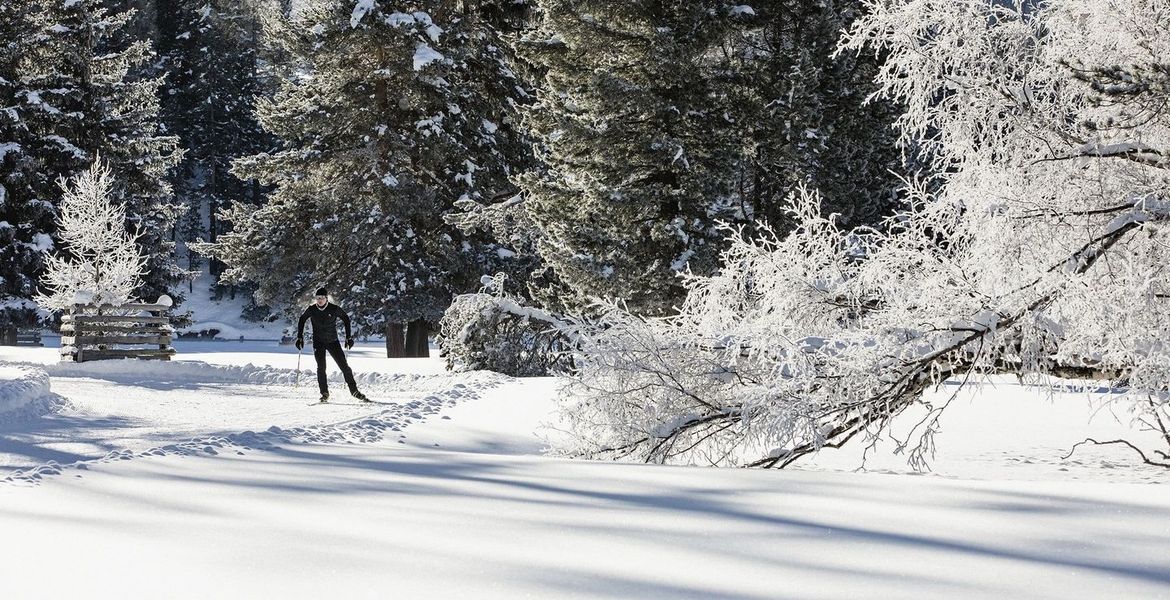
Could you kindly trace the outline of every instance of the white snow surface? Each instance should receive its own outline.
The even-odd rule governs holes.
[[[915,475],[881,443],[869,452],[866,472],[856,471],[863,448],[824,453],[797,471],[763,471],[576,461],[541,455],[559,385],[548,378],[521,380],[490,373],[447,374],[438,359],[388,360],[377,345],[358,345],[351,354],[360,385],[379,405],[350,403],[339,375],[329,362],[335,405],[307,406],[317,393],[312,372],[296,375],[296,350],[271,343],[180,342],[173,362],[117,361],[58,365],[55,348],[0,347],[0,557],[5,599],[82,597],[497,598],[1146,598],[1170,597],[1170,489],[1166,470],[1136,466],[1132,456],[1116,448],[1084,448],[1067,461],[1059,457],[1084,435],[1125,435],[1127,429],[1094,409],[1106,390],[1088,389],[1047,397],[1028,387],[997,380],[956,398],[945,416],[933,473]]]
[[[351,28],[356,28],[367,14],[375,8],[375,0],[358,0],[351,14]]]
[[[11,142],[7,142],[3,143],[0,143],[0,160],[4,159],[8,153],[13,153],[22,151],[22,147],[18,144]]]
[[[194,279],[191,289],[175,312],[181,314],[189,311],[192,315],[192,325],[179,329],[179,333],[188,332],[204,332],[214,329],[218,330],[217,339],[238,340],[242,335],[245,339],[266,340],[279,340],[285,329],[293,325],[282,320],[273,323],[251,322],[242,318],[241,314],[249,299],[242,293],[235,298],[225,297],[217,301],[211,299],[208,291],[214,280],[206,273]]]
[[[444,56],[425,43],[419,42],[416,48],[416,51],[413,57],[413,69],[417,72],[432,62],[443,60]]]

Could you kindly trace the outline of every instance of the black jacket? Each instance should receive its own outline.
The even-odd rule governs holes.
[[[338,341],[337,330],[337,318],[341,319],[344,325],[346,338],[351,338],[351,332],[350,317],[337,305],[329,302],[325,308],[320,308],[314,303],[305,310],[299,318],[297,338],[303,338],[305,324],[307,320],[311,320],[313,335],[312,341],[314,346],[326,345]]]

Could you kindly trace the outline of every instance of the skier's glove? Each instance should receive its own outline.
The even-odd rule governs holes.
[[[302,350],[304,346],[304,342],[303,338],[298,337],[295,342],[295,346],[298,350]]]
[[[352,338],[347,338],[345,344],[345,348],[348,349],[352,349],[352,348],[354,344],[354,339]]]

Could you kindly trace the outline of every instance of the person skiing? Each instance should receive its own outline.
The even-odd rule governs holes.
[[[337,321],[339,317],[344,325],[346,338],[345,349],[351,349],[354,343],[351,333],[350,318],[340,306],[329,302],[327,289],[323,287],[316,291],[314,301],[300,316],[295,344],[299,351],[305,346],[303,336],[306,321],[312,321],[314,355],[317,366],[317,377],[321,395],[320,402],[328,402],[329,395],[326,375],[325,356],[327,351],[340,369],[352,395],[363,402],[370,402],[368,398],[359,391],[351,369],[348,364],[337,335]]]

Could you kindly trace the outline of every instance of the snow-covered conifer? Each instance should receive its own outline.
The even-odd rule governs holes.
[[[764,220],[779,232],[791,228],[786,199],[801,186],[818,191],[825,214],[837,214],[843,226],[876,225],[897,207],[897,192],[904,167],[893,124],[901,112],[894,102],[870,97],[878,89],[874,79],[881,59],[872,55],[834,54],[840,38],[861,12],[863,0],[763,0],[728,8],[730,23],[715,55],[726,57],[709,70],[718,88],[736,141],[738,161],[729,201],[740,202],[749,219]]]
[[[43,267],[43,252],[52,246],[54,212],[47,191],[50,187],[47,175],[37,159],[37,136],[30,129],[21,106],[20,60],[29,49],[34,28],[26,7],[4,2],[0,7],[0,338],[9,339],[15,335],[14,328],[32,325],[36,320],[35,307],[31,300],[36,291],[38,275]]]
[[[9,79],[17,102],[4,108],[26,129],[29,142],[22,146],[22,156],[36,162],[40,175],[8,190],[24,203],[47,202],[56,195],[51,184],[59,177],[70,177],[89,167],[99,152],[115,175],[114,197],[126,205],[128,225],[141,231],[139,241],[148,264],[140,295],[153,298],[168,290],[180,275],[175,265],[171,237],[174,213],[164,175],[177,159],[174,138],[162,134],[158,121],[158,80],[144,75],[152,55],[148,40],[140,39],[126,28],[132,17],[132,12],[113,10],[100,0],[81,0],[66,2],[18,3],[25,25],[20,56]],[[27,276],[40,277],[35,270]]]
[[[259,122],[282,142],[281,150],[247,157],[236,162],[236,173],[274,187],[271,197],[261,208],[239,207],[223,213],[236,229],[208,250],[228,265],[227,279],[258,283],[257,300],[277,306],[293,304],[323,283],[338,291],[361,331],[388,331],[411,321],[418,332],[426,322],[437,322],[456,292],[474,289],[481,274],[501,270],[497,265],[510,259],[511,252],[484,238],[471,237],[442,219],[460,198],[490,200],[512,190],[507,177],[528,152],[516,129],[517,97],[527,93],[505,61],[505,46],[488,14],[509,3],[392,2],[343,0],[308,1],[288,19],[269,19],[265,27],[285,55],[284,80],[274,98],[258,103]]]
[[[221,209],[234,203],[259,204],[261,191],[255,182],[243,182],[230,172],[231,161],[238,157],[256,153],[270,145],[268,137],[261,129],[253,114],[253,104],[262,91],[260,61],[259,23],[253,7],[237,1],[211,0],[170,0],[158,3],[158,49],[167,76],[162,96],[163,118],[170,133],[177,135],[184,150],[183,159],[170,177],[182,212],[176,228],[187,268],[195,271],[201,267],[202,257],[193,252],[186,242],[215,241],[228,227],[218,219]],[[210,261],[205,267],[216,280],[224,268],[220,261]]]
[[[703,58],[722,33],[721,2],[666,3],[636,0],[542,1],[539,25],[517,45],[523,54],[546,71],[537,102],[526,114],[526,125],[538,140],[537,151],[546,167],[522,178],[527,212],[539,228],[539,252],[576,298],[542,297],[546,305],[573,305],[592,296],[620,297],[647,313],[667,313],[679,298],[680,283],[676,276],[689,262],[697,269],[713,269],[717,246],[711,223],[718,218],[735,219],[733,207],[720,207],[719,199],[726,196],[727,174],[734,170],[734,157],[715,89],[703,71]]]
[[[655,0],[543,1],[539,26],[518,44],[525,56],[546,70],[538,101],[525,115],[546,168],[524,177],[525,209],[537,226],[540,253],[570,294],[558,299],[559,291],[543,295],[547,303],[579,306],[597,297],[623,298],[632,309],[647,314],[670,314],[682,298],[681,272],[711,273],[723,243],[718,221],[749,224],[760,218],[786,228],[783,200],[799,185],[815,186],[826,197],[825,208],[859,224],[875,222],[891,208],[900,158],[889,127],[895,115],[885,103],[862,106],[872,90],[873,60],[831,57],[843,27],[852,19],[858,2],[808,2],[778,0],[735,6],[720,2],[662,2]]]

